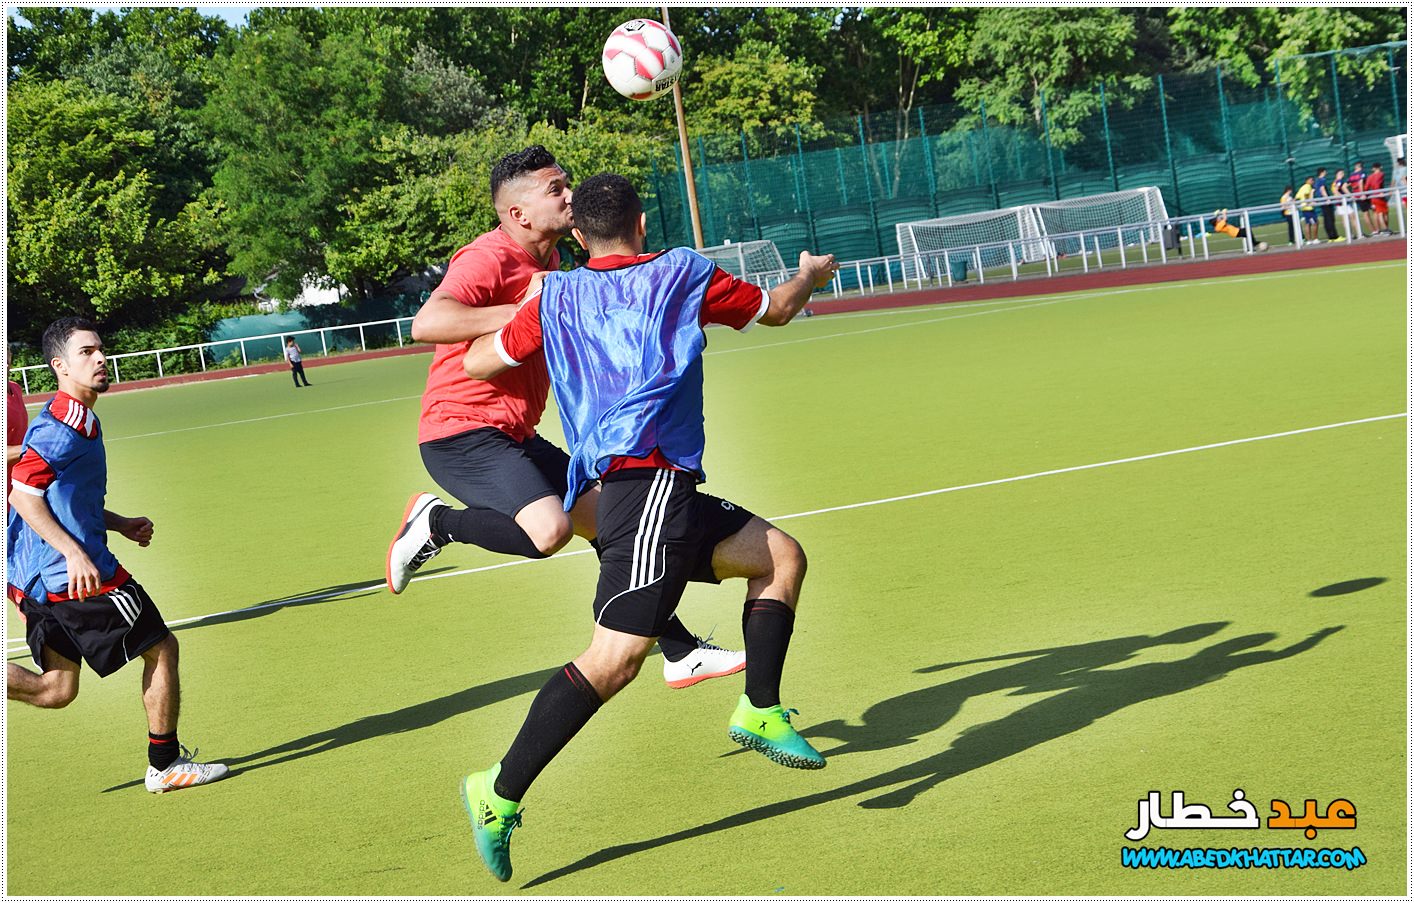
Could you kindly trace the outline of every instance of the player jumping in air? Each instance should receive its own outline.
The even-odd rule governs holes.
[[[567,515],[562,505],[569,459],[562,450],[535,433],[549,393],[549,376],[539,355],[517,370],[489,380],[469,380],[461,363],[470,341],[508,323],[534,277],[560,266],[556,245],[572,228],[570,178],[545,148],[535,145],[502,158],[491,171],[491,196],[501,224],[454,254],[442,281],[414,319],[413,338],[437,344],[423,398],[418,440],[425,467],[434,480],[467,508],[456,510],[431,493],[413,495],[387,552],[387,584],[393,593],[402,593],[415,572],[450,542],[470,543],[491,551],[541,559],[561,549],[575,533],[593,541],[597,490],[588,491]],[[661,637],[665,682],[678,688],[741,671],[746,666],[741,652],[722,649],[694,635],[674,617]]]
[[[504,328],[475,342],[464,357],[467,374],[485,380],[545,358],[571,454],[566,508],[598,480],[597,528],[601,554],[600,576],[593,606],[595,627],[589,648],[553,675],[533,701],[519,733],[497,765],[464,778],[462,792],[478,852],[493,875],[503,881],[510,878],[509,836],[520,823],[519,803],[536,776],[608,700],[633,679],[691,579],[747,578],[743,631],[747,649],[746,688],[727,726],[731,739],[791,768],[821,769],[826,761],[794,728],[780,702],[781,675],[806,567],[805,555],[793,538],[742,508],[698,491],[704,449],[702,363],[706,324],[717,323],[744,331],[757,322],[773,326],[787,324],[838,270],[833,257],[801,254],[800,272],[768,293],[726,274],[704,257],[686,249],[644,255],[645,223],[640,199],[628,179],[601,174],[585,181],[575,193],[575,234],[592,256],[581,270],[547,275],[540,294],[527,302]]]
[[[91,322],[67,317],[50,325],[43,335],[43,350],[58,380],[58,393],[37,415],[25,434],[21,456],[14,468],[7,525],[7,592],[25,620],[27,642],[41,674],[9,662],[7,666],[7,697],[43,708],[64,708],[78,695],[81,658],[102,678],[140,657],[143,663],[142,696],[149,726],[145,788],[156,793],[217,781],[228,772],[224,764],[198,764],[178,741],[179,689],[178,644],[149,595],[119,563],[106,544],[108,530],[146,547],[153,537],[153,523],[145,517],[126,518],[105,509],[107,466],[101,427],[93,411],[97,397],[109,388],[103,345]]]

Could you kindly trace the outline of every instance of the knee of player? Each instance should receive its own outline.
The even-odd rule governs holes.
[[[152,660],[165,659],[175,665],[179,652],[179,644],[175,634],[169,633],[165,638],[151,647],[147,652],[143,653],[143,658]]]
[[[536,547],[546,556],[553,554],[561,549],[573,537],[573,525],[567,517],[562,520],[549,523],[538,528],[529,534]]]
[[[37,702],[42,708],[59,709],[65,708],[77,698],[79,688],[76,681],[57,681],[49,683]]]
[[[803,577],[807,568],[807,556],[802,546],[791,535],[775,530],[769,541],[773,567],[778,574],[784,572],[794,574],[798,577]]]

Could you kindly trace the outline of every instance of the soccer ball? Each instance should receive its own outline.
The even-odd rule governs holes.
[[[1265,251],[1269,249],[1269,244],[1264,241],[1259,241],[1256,245],[1256,251]]]
[[[682,65],[682,53],[679,41],[667,27],[656,21],[647,19],[635,19],[618,26],[606,41],[602,56],[603,69],[610,84],[619,94],[634,100],[649,100],[671,90],[677,81]]]

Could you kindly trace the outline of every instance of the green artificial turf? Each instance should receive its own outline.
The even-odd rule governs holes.
[[[554,559],[466,573],[512,560],[469,547],[449,547],[400,598],[381,588],[384,550],[410,492],[430,487],[414,442],[426,355],[309,368],[313,388],[293,390],[285,373],[113,395],[98,405],[109,447],[109,509],[156,521],[153,546],[117,550],[171,622],[291,600],[180,626],[184,743],[233,766],[225,783],[155,797],[143,791],[144,729],[136,665],[102,682],[86,672],[78,701],[60,713],[7,704],[7,893],[18,895],[1149,895],[1400,895],[1407,890],[1406,420],[1401,417],[1171,455],[1167,452],[1405,412],[1404,266],[1397,263],[816,318],[740,336],[713,330],[707,358],[707,489],[775,519],[802,542],[811,560],[783,688],[797,724],[830,760],[824,772],[790,772],[729,742],[725,726],[742,684],[739,676],[668,691],[655,653],[638,681],[602,710],[532,788],[512,850],[516,876],[501,886],[479,864],[457,791],[460,777],[502,755],[541,682],[588,643],[595,562],[579,539]],[[1360,869],[1127,869],[1120,848],[1359,847],[1368,860]],[[1259,808],[1260,830],[1154,830],[1138,844],[1124,838],[1147,791],[1181,792],[1220,815],[1237,787]],[[742,584],[690,588],[679,612],[690,627],[739,647]],[[1265,827],[1271,800],[1301,803],[1353,802],[1359,825],[1305,837]],[[561,439],[553,410],[542,431]]]

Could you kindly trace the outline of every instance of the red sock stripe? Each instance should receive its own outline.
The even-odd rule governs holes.
[[[569,681],[577,688],[596,709],[602,702],[597,691],[573,663],[569,663],[564,667],[564,672]]]
[[[169,745],[177,742],[177,737],[173,735],[169,737],[161,738],[149,735],[149,743],[155,745]]]
[[[747,600],[748,616],[759,614],[775,614],[787,617],[793,618],[794,612],[791,608],[778,600],[768,599]]]

